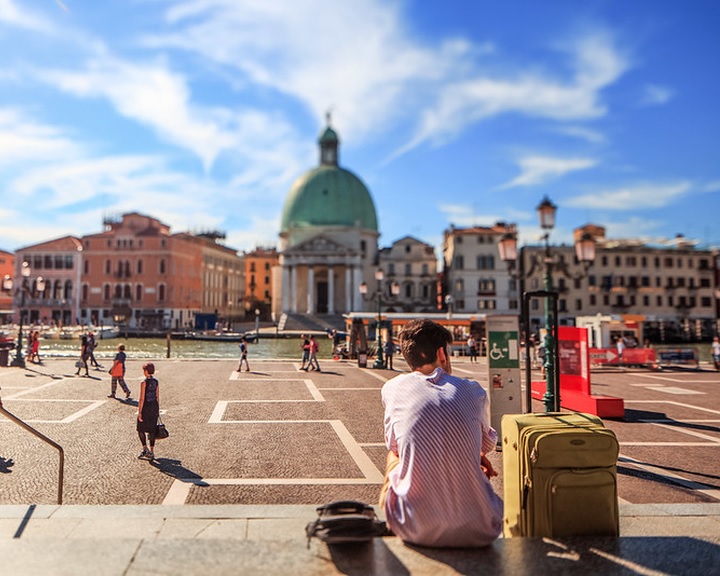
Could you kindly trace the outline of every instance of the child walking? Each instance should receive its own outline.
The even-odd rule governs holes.
[[[238,368],[237,367],[237,372],[241,372],[243,363],[244,362],[246,367],[246,371],[250,371],[248,362],[247,357],[247,342],[244,336],[239,345],[241,356]]]

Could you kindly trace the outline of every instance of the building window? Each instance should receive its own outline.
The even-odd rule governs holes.
[[[477,269],[482,270],[490,269],[494,269],[494,256],[490,255],[479,255],[477,258]]]
[[[161,283],[158,287],[158,301],[160,302],[164,302],[165,300],[165,285]]]
[[[142,260],[138,260],[137,263],[137,274],[140,275],[143,273],[143,262]]]
[[[105,284],[104,287],[104,300],[106,301],[110,300],[111,296],[111,288],[109,284]]]
[[[580,299],[576,299],[575,308],[576,311],[581,311],[582,309],[582,300]]]
[[[509,309],[516,310],[518,309],[518,300],[513,298],[514,299],[510,299],[508,305],[509,305]]]
[[[496,309],[496,301],[493,299],[482,299],[478,300],[478,309],[481,310],[491,310]]]
[[[481,293],[495,292],[495,280],[491,279],[480,279],[478,282],[478,292]]]
[[[643,298],[643,306],[648,307],[650,304],[650,298],[648,295],[644,295]]]
[[[596,295],[594,294],[590,294],[589,297],[589,303],[591,306],[595,306],[596,304]]]
[[[137,302],[141,302],[142,298],[142,286],[141,284],[137,284],[135,290],[135,301]]]
[[[388,263],[388,275],[394,275],[395,273],[395,267],[394,263]]]
[[[658,307],[662,307],[663,305],[663,300],[661,295],[658,295],[656,298],[656,304]]]
[[[422,264],[422,275],[428,275],[429,271],[428,264]]]
[[[464,268],[464,259],[462,255],[456,255],[454,259],[454,267],[459,270],[465,269]]]
[[[82,273],[86,274],[89,274],[90,268],[90,264],[89,260],[85,260],[83,264],[84,272]]]
[[[405,266],[405,275],[408,276],[412,275],[412,265],[408,263],[406,263]]]
[[[161,259],[159,265],[159,273],[161,274],[165,274],[166,272],[166,263],[164,259]]]

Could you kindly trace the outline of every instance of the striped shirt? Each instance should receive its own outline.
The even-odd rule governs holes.
[[[486,393],[479,384],[450,375],[438,368],[428,376],[418,372],[400,375],[387,382],[382,389],[382,400],[385,411],[384,426],[387,449],[399,455],[400,463],[389,473],[389,488],[385,505],[386,520],[395,534],[405,541],[421,545],[444,547],[468,547],[489,545],[500,534],[502,527],[503,505],[481,468],[481,452],[488,453],[496,447],[497,433],[490,426],[489,400]]]

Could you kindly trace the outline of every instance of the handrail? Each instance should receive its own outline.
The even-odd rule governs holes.
[[[64,450],[61,446],[32,427],[7,410],[0,403],[0,414],[4,415],[9,419],[45,442],[58,450],[60,455],[59,468],[58,495],[58,504],[62,504],[63,495],[64,473]]]

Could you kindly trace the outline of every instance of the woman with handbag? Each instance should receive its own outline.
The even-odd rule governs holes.
[[[111,393],[107,396],[110,398],[116,398],[116,391],[118,382],[126,395],[126,401],[131,397],[131,392],[124,380],[126,355],[125,352],[125,346],[121,343],[118,347],[118,351],[114,358],[113,365],[108,373],[112,376],[111,383]]]
[[[80,360],[76,362],[77,370],[75,375],[80,375],[80,371],[84,366],[85,372],[85,376],[89,376],[89,371],[87,361],[89,357],[88,340],[87,336],[83,335],[81,338],[81,353]]]
[[[153,363],[148,363],[143,366],[145,378],[141,383],[136,430],[137,430],[143,449],[138,459],[154,460],[154,448],[156,437],[156,433],[159,415],[159,385],[158,381],[154,376],[155,368]]]

